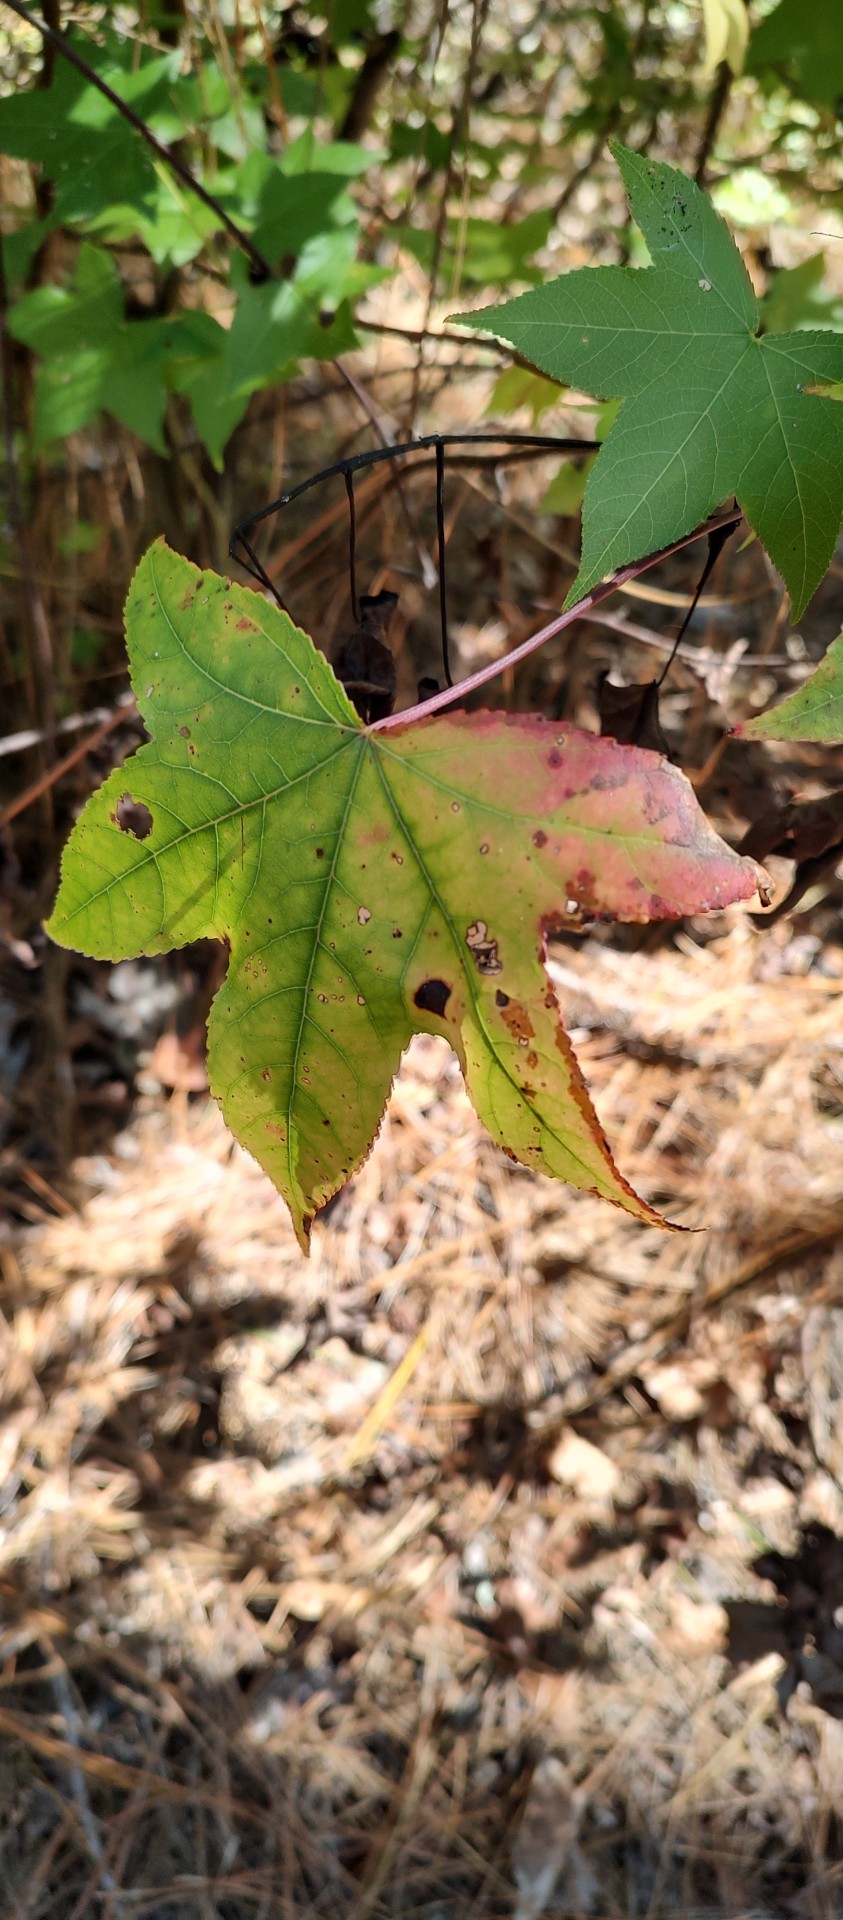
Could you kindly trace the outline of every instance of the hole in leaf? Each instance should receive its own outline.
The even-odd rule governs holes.
[[[421,984],[414,995],[414,1003],[420,1010],[428,1012],[440,1018],[444,1017],[447,1004],[451,991],[450,986],[440,979],[429,979]]]
[[[152,831],[153,817],[146,803],[134,800],[129,793],[124,793],[118,802],[112,818],[121,831],[130,835],[139,841],[145,840]]]

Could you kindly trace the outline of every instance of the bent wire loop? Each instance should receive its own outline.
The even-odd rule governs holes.
[[[237,524],[230,541],[229,555],[271,594],[282,610],[288,611],[282,594],[256,554],[249,537],[256,527],[316,486],[338,475],[344,478],[349,510],[349,574],[351,609],[355,622],[361,617],[356,564],[357,532],[354,474],[385,461],[403,461],[407,455],[433,450],[435,459],[436,497],[437,564],[442,648],[446,685],[453,686],[450,668],[447,602],[445,511],[445,451],[450,447],[499,447],[513,450],[510,459],[527,452],[553,451],[560,454],[585,455],[594,452],[598,443],[587,440],[520,433],[481,432],[476,434],[436,433],[348,456],[315,473]]]

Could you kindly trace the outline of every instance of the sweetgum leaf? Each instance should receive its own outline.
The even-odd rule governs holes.
[[[622,398],[623,406],[590,475],[584,501],[581,569],[566,602],[571,605],[609,572],[688,533],[733,493],[785,580],[798,618],[831,560],[843,515],[843,408],[811,389],[843,378],[843,334],[830,332],[759,333],[759,305],[738,249],[704,193],[676,169],[656,164],[616,143],[612,147],[627,188],[631,210],[654,260],[646,269],[582,268],[494,308],[457,316],[462,324],[497,334],[538,370],[606,399]]]
[[[835,744],[843,743],[843,633],[831,643],[823,660],[800,688],[774,708],[736,726],[732,733],[738,738],[788,740]]]
[[[707,824],[684,777],[657,756],[528,715],[456,714],[379,733],[363,728],[331,669],[306,635],[258,595],[195,568],[158,542],[141,561],[128,597],[127,628],[134,685],[152,739],[88,802],[66,851],[59,897],[49,928],[54,939],[106,959],[158,952],[210,935],[228,941],[231,964],[209,1020],[209,1075],[228,1122],[282,1190],[304,1246],[313,1215],[361,1163],[377,1130],[393,1076],[414,1028],[446,1035],[460,1058],[474,1104],[494,1138],[521,1162],[603,1195],[642,1219],[659,1220],[615,1168],[566,1036],[543,960],[547,932],[588,912],[640,921],[716,908],[753,895],[759,873],[753,862],[731,852]]]
[[[40,355],[36,378],[33,448],[37,451],[86,425],[105,409],[162,454],[167,451],[163,428],[168,387],[185,368],[200,368],[212,355],[215,336],[226,339],[225,331],[206,314],[185,310],[168,317],[127,319],[122,284],[117,267],[105,250],[83,241],[71,287],[45,285],[29,291],[9,310],[8,331]]]
[[[54,218],[60,223],[91,220],[117,202],[141,209],[152,207],[156,186],[155,164],[149,149],[118,110],[69,63],[59,59],[49,88],[18,89],[0,102],[0,152],[38,163],[54,185]],[[164,102],[177,75],[181,57],[178,51],[151,58],[135,36],[121,40],[109,33],[102,48],[87,35],[72,34],[72,44],[112,87],[141,117],[154,124],[155,108]]]

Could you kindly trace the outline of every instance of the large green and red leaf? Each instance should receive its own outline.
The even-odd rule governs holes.
[[[416,1028],[447,1036],[461,1060],[473,1102],[494,1138],[521,1162],[597,1192],[644,1219],[659,1218],[616,1170],[566,1035],[544,961],[547,933],[595,914],[636,921],[712,910],[753,895],[759,873],[753,862],[731,852],[708,825],[684,776],[657,755],[533,716],[459,713],[380,731],[363,727],[325,660],[286,616],[255,594],[193,567],[158,542],[142,560],[128,597],[127,626],[134,685],[152,739],[89,801],[67,849],[51,935],[105,959],[157,952],[209,935],[228,941],[231,962],[209,1019],[209,1074],[230,1125],[276,1181],[305,1244],[312,1216],[359,1166],[375,1135],[401,1054]]]

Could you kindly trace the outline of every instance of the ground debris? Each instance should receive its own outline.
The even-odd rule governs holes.
[[[581,1021],[582,1064],[626,1172],[693,1233],[668,1238],[512,1167],[481,1135],[446,1045],[421,1036],[407,1055],[376,1150],[302,1258],[278,1198],[208,1105],[150,1097],[114,1155],[81,1165],[87,1205],[3,1247],[0,1796],[18,1838],[2,1855],[13,1905],[36,1920],[65,1920],[96,1892],[126,1891],[132,1915],[305,1913],[313,1897],[341,1920],[422,1912],[452,1919],[620,1914],[831,1915],[841,1769],[843,1461],[839,1412],[843,1100],[827,1066],[839,1053],[840,971],[788,960],[785,928],[763,937],[736,916],[714,941],[621,955],[595,941],[565,948],[556,967],[561,1000]]]

